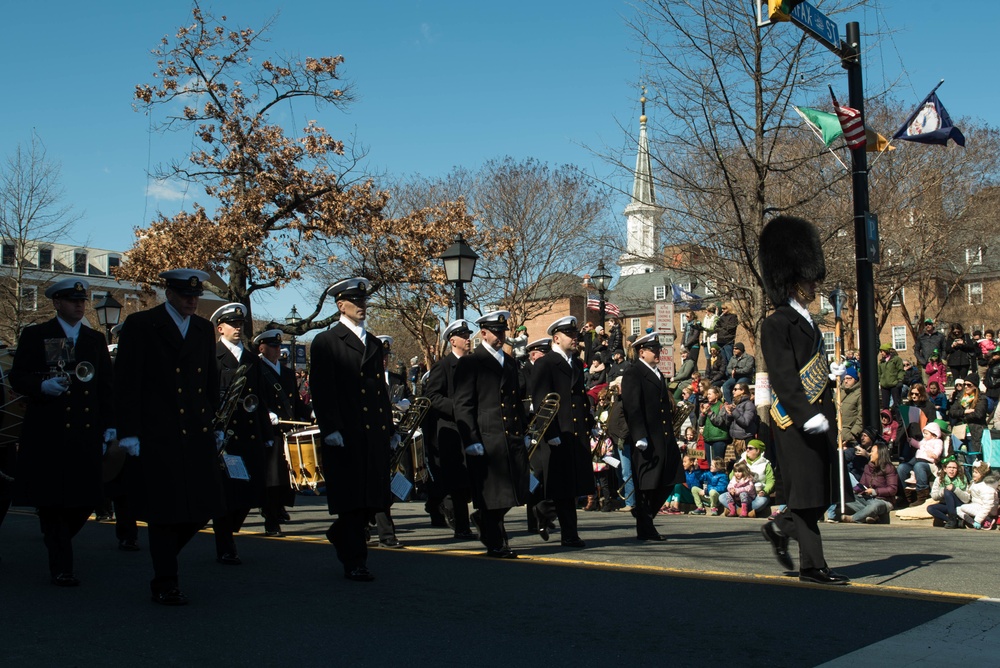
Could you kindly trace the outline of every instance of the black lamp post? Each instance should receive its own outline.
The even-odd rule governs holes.
[[[296,327],[300,323],[302,319],[297,311],[296,307],[294,304],[292,308],[285,318],[285,324],[292,327]],[[291,337],[291,349],[290,353],[292,370],[296,371],[296,336],[293,330]]]
[[[456,319],[464,318],[464,303],[465,299],[464,284],[472,280],[476,264],[479,257],[465,242],[462,235],[458,233],[453,244],[445,251],[439,257],[444,263],[447,280],[455,284]]]
[[[599,295],[599,326],[603,327],[606,319],[606,309],[605,292],[608,290],[612,277],[606,269],[602,258],[599,262],[597,270],[591,277],[591,281]]]
[[[112,343],[112,329],[119,324],[121,316],[122,306],[108,291],[101,300],[93,306],[97,314],[99,324],[105,327],[106,331],[106,337],[108,344]]]

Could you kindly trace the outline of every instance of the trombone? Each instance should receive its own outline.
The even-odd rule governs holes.
[[[560,407],[560,397],[558,393],[552,392],[545,396],[528,426],[525,435],[529,437],[530,443],[528,454],[529,461],[544,438],[545,433],[557,415]]]

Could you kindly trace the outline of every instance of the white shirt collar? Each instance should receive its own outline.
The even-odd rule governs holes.
[[[566,362],[568,364],[572,366],[572,361],[568,354],[564,351],[558,346],[552,346],[552,350],[560,355]]]
[[[503,352],[494,350],[490,345],[484,341],[480,344],[501,364],[499,365],[503,366],[504,360]]]
[[[70,325],[60,317],[56,316],[57,320],[61,326],[67,338],[72,339],[75,341],[78,339],[82,322],[82,320],[77,322],[75,325]]]
[[[164,304],[168,313],[177,326],[183,338],[186,334],[190,320],[189,316],[186,317],[181,315],[169,302],[164,302]]]
[[[651,365],[644,360],[640,358],[639,361],[643,363],[648,368],[655,373],[658,378],[662,375],[658,368]]]
[[[789,298],[789,305],[797,312],[801,315],[811,324],[814,323],[807,309],[796,300],[793,298]]]
[[[265,357],[260,356],[261,361],[270,366],[274,370],[276,374],[280,375],[281,370],[280,363],[273,363]]]
[[[363,322],[359,324],[355,324],[349,319],[345,317],[341,317],[340,322],[358,337],[362,344],[366,344],[366,331]]]
[[[235,344],[225,339],[219,339],[227,348],[233,355],[236,360],[239,361],[242,355],[243,347],[242,343]]]

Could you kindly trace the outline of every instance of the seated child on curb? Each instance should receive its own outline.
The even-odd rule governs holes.
[[[694,500],[691,490],[699,486],[700,482],[701,471],[697,464],[697,460],[692,455],[683,455],[682,462],[685,474],[685,482],[676,484],[673,492],[668,498],[661,512],[665,514],[674,515],[682,514],[680,507],[681,503],[693,504]]]
[[[716,517],[720,513],[719,498],[727,489],[728,479],[723,458],[716,458],[711,461],[710,470],[701,473],[699,485],[691,488],[692,494],[696,508],[689,514],[702,515],[708,514]]]
[[[749,508],[756,495],[753,475],[745,461],[740,461],[735,464],[732,477],[727,487],[728,499],[727,508],[729,517],[735,516],[737,512],[737,501],[739,504],[739,517],[748,517]]]
[[[957,512],[959,519],[971,525],[976,529],[990,529],[995,521],[998,505],[996,483],[995,477],[987,478],[990,472],[990,467],[988,463],[980,461],[972,468],[972,484],[969,490],[971,498],[969,502],[958,507]]]

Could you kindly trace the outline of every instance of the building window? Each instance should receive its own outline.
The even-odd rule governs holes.
[[[641,330],[641,318],[630,318],[630,334],[634,335],[638,335]]]
[[[15,245],[4,243],[2,246],[2,253],[0,253],[0,264],[7,266],[14,266],[16,260]]]
[[[693,293],[693,285],[690,281],[685,283],[679,283],[678,286],[682,291],[689,293]]]
[[[107,263],[108,275],[113,275],[115,269],[119,267],[121,263],[121,258],[118,256],[108,256]]]
[[[654,300],[658,301],[666,299],[666,286],[654,286]]]
[[[894,307],[899,306],[902,304],[905,297],[905,288],[900,288],[898,292],[894,296],[891,305]]]
[[[824,351],[828,358],[832,358],[835,354],[835,332],[823,332]]]
[[[88,256],[86,252],[79,251],[74,253],[74,273],[82,273],[86,274],[88,270]]]
[[[52,264],[53,256],[51,248],[43,248],[38,250],[38,264],[40,270],[52,271]]]
[[[832,312],[833,308],[831,303],[827,297],[823,295],[820,295],[819,305],[820,307],[820,311]]]
[[[37,288],[33,286],[30,287],[22,287],[21,292],[21,311],[37,311]]]
[[[976,248],[969,248],[965,249],[966,265],[982,265],[982,247]]]
[[[713,297],[717,294],[716,291],[716,282],[710,278],[705,281],[705,297]]]
[[[968,304],[973,305],[979,305],[983,303],[983,284],[979,282],[967,284],[967,292]]]
[[[893,346],[896,351],[907,349],[906,342],[906,326],[893,326],[892,330]]]

